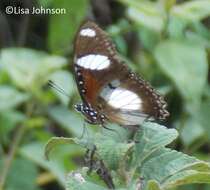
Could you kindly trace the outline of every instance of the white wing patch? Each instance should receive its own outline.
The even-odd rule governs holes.
[[[96,36],[96,32],[92,29],[88,28],[84,29],[83,28],[80,32],[81,37],[82,36],[95,37]]]
[[[130,110],[137,110],[141,109],[141,107],[142,101],[138,95],[133,92],[126,89],[119,87],[114,89],[110,89],[108,86],[104,88],[101,93],[101,97],[103,97],[108,103],[110,105],[115,108],[119,109]]]
[[[110,61],[107,56],[102,55],[90,54],[85,56],[84,56],[78,59],[77,58],[76,64],[86,69],[95,70],[100,70],[105,69],[110,66]]]

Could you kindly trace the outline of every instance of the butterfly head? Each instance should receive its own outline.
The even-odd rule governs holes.
[[[75,110],[79,112],[83,112],[84,108],[82,103],[74,105]]]
[[[80,112],[81,113],[85,116],[85,119],[88,123],[93,124],[103,124],[105,121],[105,116],[103,114],[99,115],[100,114],[96,111],[90,106],[86,105],[82,103],[78,103],[80,104],[77,104],[74,106],[76,111]]]

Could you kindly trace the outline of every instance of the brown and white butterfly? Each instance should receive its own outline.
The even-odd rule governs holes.
[[[161,120],[166,118],[169,114],[166,108],[166,103],[160,95],[146,82],[140,78],[127,67],[118,56],[114,45],[105,32],[94,23],[89,20],[81,25],[76,37],[74,47],[74,64],[75,76],[79,92],[83,102],[75,106],[76,110],[85,115],[87,121],[92,124],[101,124],[103,127],[108,122],[116,123],[125,126],[135,126],[140,124],[147,119],[159,119]]]

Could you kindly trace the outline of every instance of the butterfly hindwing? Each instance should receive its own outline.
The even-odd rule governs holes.
[[[166,103],[160,95],[146,82],[142,79],[138,77],[133,73],[127,70],[115,79],[111,81],[104,87],[99,95],[99,100],[105,108],[104,110],[106,114],[111,120],[121,124],[132,125],[136,125],[143,122],[146,119],[164,119],[168,116],[168,112],[166,110]]]

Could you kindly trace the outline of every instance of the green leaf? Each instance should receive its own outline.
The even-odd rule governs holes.
[[[56,177],[60,183],[60,184],[64,185],[65,183],[65,174],[68,170],[68,169],[64,164],[63,154],[59,154],[57,151],[57,154],[52,156],[52,161],[50,162],[44,159],[44,144],[38,143],[32,143],[24,146],[20,149],[20,154],[39,165],[47,170],[51,171]],[[69,150],[70,152],[70,149]]]
[[[183,97],[186,101],[188,106],[188,111],[193,112],[196,110],[199,105],[202,93],[207,80],[207,69],[208,71],[207,56],[204,47],[200,46],[196,44],[191,44],[184,41],[181,42],[177,41],[168,40],[160,43],[157,47],[155,51],[155,57],[160,67],[167,76],[173,81]]]
[[[108,138],[101,136],[103,135],[98,135],[100,136],[96,137],[96,144],[97,152],[102,160],[111,168],[113,169],[117,169],[122,161],[125,161],[128,154],[134,146],[134,142],[130,143],[123,143],[117,142]]]
[[[182,171],[174,175],[168,179],[167,179],[163,185],[163,189],[175,187],[179,185],[189,184],[196,183],[210,183],[210,172],[200,172],[193,170],[188,170],[186,171]]]
[[[56,89],[53,88],[52,90],[54,91],[64,105],[68,105],[70,97],[71,97],[74,92],[76,88],[74,80],[72,76],[69,72],[65,71],[56,71],[49,76],[50,80],[52,80],[55,84],[56,85],[65,92],[65,94]]]
[[[22,190],[23,188],[29,190],[34,190],[38,189],[36,182],[36,179],[38,175],[38,170],[35,164],[32,162],[26,159],[20,158],[18,158],[13,161],[13,162],[6,180],[5,189],[6,190]],[[1,165],[2,166],[4,166],[0,164],[0,171],[2,171]],[[1,159],[0,161],[1,163]]]
[[[186,37],[189,41],[193,41],[192,42],[204,47],[209,48],[210,48],[210,40],[205,38],[201,35],[196,33],[197,32],[187,31],[186,33]]]
[[[67,13],[63,14],[59,14],[52,15],[50,16],[49,29],[48,41],[49,49],[53,52],[57,53],[61,53],[63,54],[67,52],[67,48],[70,49],[73,38],[81,22],[85,17],[87,9],[88,1],[84,0],[67,0],[69,1],[63,0],[54,0],[53,3],[53,7],[56,8],[65,8]]]
[[[185,146],[189,146],[194,142],[200,138],[201,138],[205,135],[205,131],[202,126],[200,122],[193,117],[191,117],[186,120],[186,121],[180,123],[183,125],[180,133],[181,135],[180,134],[182,141],[183,141]]]
[[[184,20],[189,20],[187,21],[193,22],[201,20],[210,15],[210,1],[208,0],[193,0],[195,1],[190,1],[179,4],[175,6],[174,5],[171,11],[171,14],[180,18]]]
[[[210,164],[206,162],[202,161],[199,160],[194,157],[191,157],[183,153],[168,149],[164,148],[159,154],[160,155],[155,155],[148,160],[144,163],[141,169],[141,174],[144,178],[146,181],[151,180],[156,180],[160,185],[161,189],[166,189],[170,188],[174,186],[190,183],[195,183],[195,182],[199,183],[210,182],[210,178],[206,177],[209,176],[210,172]],[[199,177],[201,176],[205,177],[203,178]]]
[[[19,105],[28,100],[29,96],[27,95],[29,94],[23,93],[12,87],[11,86],[1,85],[0,88],[0,112],[3,111],[13,108],[17,107]]]
[[[0,144],[6,144],[10,142],[11,142],[11,138],[10,133],[17,125],[18,124],[24,122],[26,120],[26,116],[20,112],[19,112],[15,110],[8,110],[4,112],[0,112]]]
[[[156,2],[144,1],[132,0],[134,1],[124,0],[118,0],[128,6],[128,8],[127,13],[130,18],[137,23],[154,31],[159,32],[163,30],[165,21],[165,16],[163,11],[164,11]]]
[[[89,189],[94,190],[107,190],[107,188],[102,187],[104,186],[100,186],[96,184],[95,184],[92,182],[86,180],[81,173],[77,172],[71,172],[69,175],[68,173],[66,185],[66,190],[91,190]]]
[[[161,190],[161,189],[158,182],[154,180],[149,180],[147,184],[146,190]]]
[[[143,42],[143,47],[149,50],[150,51],[156,46],[160,39],[160,34],[150,29],[143,27],[141,29],[140,27],[138,32],[141,42],[142,44]]]
[[[88,149],[94,149],[95,147],[94,143],[93,142],[93,138],[92,138],[89,136],[85,137],[85,136],[81,138],[75,138],[59,137],[52,137],[47,143],[45,147],[45,155],[46,159],[50,160],[49,159],[49,155],[53,148],[54,149],[57,145],[62,145],[60,144],[66,145],[64,144],[68,145],[74,143],[81,146],[82,147]]]
[[[57,56],[51,56],[43,52],[29,49],[21,48],[9,48],[11,49],[6,49],[2,50],[1,55],[1,59],[3,66],[3,67],[9,75],[10,77],[17,86],[22,88],[25,89],[30,89],[39,88],[45,84],[49,76],[48,75],[65,65],[67,63],[65,58]]]
[[[72,144],[73,141],[74,143],[74,139],[70,138],[60,137],[54,137],[50,139],[47,143],[45,147],[45,156],[48,161],[49,159],[49,155],[53,148],[58,145],[65,144]]]
[[[169,36],[173,39],[173,38],[176,39],[181,39],[185,38],[185,29],[187,25],[187,22],[185,20],[175,17],[171,16],[170,21],[168,24],[168,28],[167,28]]]
[[[62,106],[53,106],[48,109],[48,112],[53,119],[61,125],[61,127],[63,127],[66,129],[75,136],[80,137],[83,133],[84,127],[85,127],[87,135],[92,135],[92,130],[90,127],[86,126],[84,126],[84,122],[75,112],[71,111],[69,111],[66,107]]]
[[[172,142],[173,140],[177,138],[178,134],[176,130],[174,129],[168,129],[165,127],[155,123],[147,122],[146,122],[139,131],[136,137],[136,141],[137,140],[140,142],[136,144],[135,149],[135,156],[137,160],[138,163],[140,164],[148,158],[152,153],[165,146]]]
[[[210,108],[209,110],[210,106],[210,98],[209,100],[203,101],[201,105],[200,109],[196,114],[195,112],[195,117],[202,126],[204,130],[206,135],[207,135],[209,140],[210,140],[210,129],[209,131],[210,123]]]

